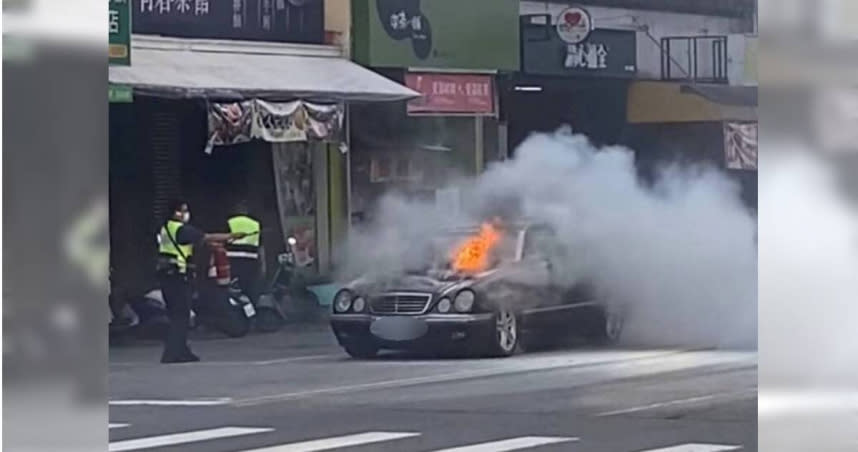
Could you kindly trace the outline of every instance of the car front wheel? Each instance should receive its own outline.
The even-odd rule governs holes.
[[[347,354],[356,359],[371,359],[376,357],[378,353],[378,349],[376,347],[369,344],[349,344],[344,347]]]
[[[520,331],[519,319],[514,311],[504,308],[500,308],[495,315],[495,328],[490,349],[491,356],[504,357],[511,356],[517,352],[519,347]]]

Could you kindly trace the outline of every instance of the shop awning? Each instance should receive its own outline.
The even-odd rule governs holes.
[[[336,47],[283,44],[165,38],[135,35],[132,39],[132,66],[110,66],[109,79],[111,83],[132,86],[136,93],[168,97],[202,97],[222,100],[227,99],[256,98],[271,100],[288,100],[297,98],[325,101],[395,101],[418,97],[419,93],[399,84],[343,58]]]
[[[716,85],[686,84],[681,86],[681,92],[695,94],[717,104],[724,105],[752,107],[757,106],[758,99],[757,94],[757,87],[753,86],[734,86]]]
[[[709,96],[691,90],[681,83],[654,81],[634,81],[629,85],[627,107],[627,122],[631,124],[652,123],[712,122],[733,121],[757,121],[757,104],[748,104],[749,99],[738,95],[731,97],[716,89],[712,91],[705,91]]]

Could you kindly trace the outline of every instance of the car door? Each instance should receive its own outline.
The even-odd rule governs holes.
[[[555,273],[557,269],[557,254],[559,242],[551,229],[546,226],[539,225],[528,228],[525,232],[523,240],[522,264],[528,268],[531,283],[528,287],[534,299],[539,301],[525,313],[530,325],[545,327],[560,324],[565,321],[558,316],[564,316],[567,307],[563,305],[563,301],[558,283],[559,279]]]

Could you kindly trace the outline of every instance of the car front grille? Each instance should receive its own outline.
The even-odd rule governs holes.
[[[387,293],[371,298],[370,306],[373,313],[382,314],[416,315],[422,313],[427,309],[431,299],[431,294],[419,293]]]

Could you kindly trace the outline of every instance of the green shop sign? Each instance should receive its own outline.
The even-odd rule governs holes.
[[[519,0],[354,0],[352,4],[354,59],[363,65],[376,67],[406,67],[472,69],[490,69],[514,71],[519,69]]]
[[[110,84],[108,89],[108,93],[109,103],[129,103],[133,102],[133,90],[131,87],[122,85],[116,85]]]
[[[131,65],[131,4],[132,0],[109,0],[109,64],[114,65]]]

